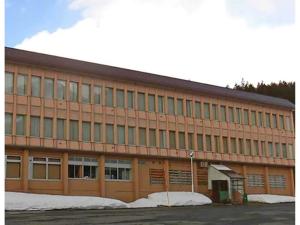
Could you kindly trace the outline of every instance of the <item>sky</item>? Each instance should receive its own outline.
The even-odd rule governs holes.
[[[298,74],[299,49],[299,26],[295,22],[295,0],[123,0],[5,0],[5,45],[11,47],[72,58],[153,73],[222,86],[228,85],[232,88],[235,83],[240,83],[242,79],[255,84],[262,81],[266,83],[276,82],[280,80],[295,81]]]

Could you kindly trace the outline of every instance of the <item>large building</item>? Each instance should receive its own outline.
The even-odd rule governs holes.
[[[6,174],[5,187],[6,191],[12,191],[72,195],[88,195],[108,197],[128,201],[143,197],[152,192],[169,191],[191,191],[193,179],[195,192],[203,193],[210,196],[217,201],[224,197],[220,191],[228,191],[228,197],[233,200],[238,193],[264,193],[288,195],[294,195],[295,139],[293,117],[294,105],[287,100],[163,76],[48,55],[9,48],[5,48],[5,146]],[[190,156],[193,151],[193,161],[191,165]]]

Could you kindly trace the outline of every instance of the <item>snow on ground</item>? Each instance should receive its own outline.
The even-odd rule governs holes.
[[[159,206],[154,202],[153,202],[150,200],[146,198],[140,198],[142,199],[137,199],[136,201],[129,203],[128,202],[128,207],[131,208],[142,208],[155,207]]]
[[[100,209],[108,207],[115,208],[126,208],[127,204],[121,201],[113,199],[97,197],[81,196],[71,196],[55,195],[39,194],[35,194],[12,192],[6,192],[5,197],[5,210],[40,210],[63,209],[71,208],[92,209],[90,208],[96,209]]]
[[[290,202],[295,202],[295,197],[289,196],[276,195],[266,194],[250,194],[252,195],[248,195],[248,201],[251,202],[271,203],[275,203]]]

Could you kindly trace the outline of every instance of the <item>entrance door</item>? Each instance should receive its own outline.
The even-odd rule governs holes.
[[[228,184],[227,180],[213,180],[212,183],[212,198],[214,202],[219,202],[223,201],[226,194],[226,192],[228,197]]]

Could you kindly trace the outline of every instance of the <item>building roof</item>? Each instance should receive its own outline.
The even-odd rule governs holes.
[[[5,50],[5,60],[19,63],[47,67],[59,70],[66,70],[72,72],[76,72],[93,76],[107,77],[107,79],[129,81],[151,85],[159,86],[168,88],[178,90],[220,98],[233,99],[240,101],[246,101],[262,105],[266,105],[294,110],[296,105],[285,99],[237,90],[191,81],[143,72],[94,63],[72,59],[50,55],[28,51],[6,47]]]

